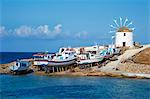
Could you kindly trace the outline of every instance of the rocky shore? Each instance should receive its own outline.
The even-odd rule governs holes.
[[[33,72],[35,75],[39,75],[54,76],[98,76],[102,77],[103,76],[116,77],[135,78],[150,78],[150,74],[148,77],[137,75],[133,75],[136,73],[143,73],[141,74],[145,73],[143,74],[147,73],[145,74],[149,73],[149,69],[148,71],[146,70],[146,72],[142,72],[145,71],[145,69],[141,70],[137,69],[137,71],[133,71],[135,70],[131,69],[135,67],[129,67],[129,65],[122,64],[122,66],[119,71],[114,70],[110,72],[108,71],[104,71],[96,70],[94,69],[99,67],[95,67],[87,69],[79,69],[78,67],[72,70],[65,71],[61,72],[49,73],[45,73],[45,71],[37,71],[33,65],[32,68],[35,71]],[[14,63],[12,61],[12,63],[0,65],[1,69],[0,67],[0,74],[9,74],[9,72],[8,67]],[[135,73],[131,75],[131,74],[128,75],[127,72],[129,73]],[[144,68],[148,68],[146,67],[144,67]],[[141,72],[136,72],[139,71]],[[134,63],[133,65],[135,65]],[[149,65],[148,67],[149,68]]]
[[[85,72],[81,71],[83,72],[79,71],[81,72],[77,71],[79,72],[74,72],[68,71],[62,72],[50,73],[46,73],[42,71],[38,72],[34,72],[34,74],[39,75],[54,76],[94,76],[105,77],[103,76],[107,77],[105,76],[112,77],[127,78],[139,78],[150,79],[150,74],[142,74],[130,73],[126,73],[125,71],[125,73],[117,71],[110,72],[98,71],[88,71],[90,72],[84,71]]]
[[[10,67],[8,66],[11,66],[15,63],[13,62],[5,64],[0,64],[0,74],[8,74],[10,72],[8,68]]]

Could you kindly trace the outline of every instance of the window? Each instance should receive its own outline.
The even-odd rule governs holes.
[[[124,33],[124,36],[126,36],[126,33]]]
[[[21,66],[26,67],[27,64],[25,63],[21,63]]]
[[[17,66],[20,64],[16,63],[16,67]]]

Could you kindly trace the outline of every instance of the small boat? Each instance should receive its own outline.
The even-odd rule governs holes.
[[[23,71],[27,71],[31,65],[31,62],[22,60],[17,60],[14,64],[14,65],[9,67],[10,71],[19,72]]]
[[[86,64],[97,63],[103,60],[103,56],[102,58],[100,55],[88,53],[83,53],[79,55],[78,54],[78,59],[77,64],[81,65],[82,64]]]
[[[48,60],[51,60],[54,55],[55,54],[42,53],[38,53],[33,55],[34,59],[33,65],[38,66],[43,66],[48,65]]]
[[[56,53],[56,55],[52,58],[53,59],[48,61],[48,66],[58,66],[69,65],[77,63],[76,62],[76,57],[75,53],[76,55],[75,51],[65,50],[67,51],[64,51],[60,53]]]

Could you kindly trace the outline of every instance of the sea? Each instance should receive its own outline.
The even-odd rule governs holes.
[[[0,64],[4,64],[12,62],[17,60],[18,59],[24,59],[33,58],[33,54],[35,54],[35,52],[0,52]]]
[[[61,76],[41,76],[32,74],[28,74],[28,75],[15,76],[11,75],[0,75],[0,95],[1,99],[150,99],[150,80],[146,79],[132,79],[122,78],[102,77],[75,77],[67,76],[69,77]]]
[[[64,76],[46,76],[36,75],[32,73],[31,74],[21,75],[17,75],[1,74],[0,77],[0,99],[150,99],[150,80],[148,79],[135,79],[123,78],[103,77],[94,77]],[[31,58],[33,53],[14,53],[8,52],[10,53],[5,53],[3,54],[1,53],[3,57],[1,57],[2,62],[0,63],[5,63],[13,61],[19,58]],[[10,59],[5,59],[8,58]]]

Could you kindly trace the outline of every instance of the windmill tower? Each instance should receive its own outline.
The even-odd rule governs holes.
[[[115,46],[118,47],[133,47],[133,34],[134,28],[131,28],[128,26],[132,25],[132,22],[128,22],[128,21],[127,17],[123,23],[123,21],[121,17],[118,24],[117,21],[118,20],[114,20],[115,25],[110,25],[111,28],[116,30],[112,31],[109,32],[111,33],[115,32]]]

